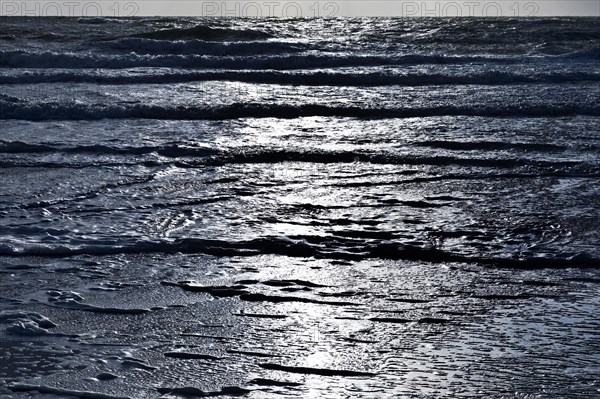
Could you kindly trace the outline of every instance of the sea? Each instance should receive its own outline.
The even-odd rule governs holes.
[[[4,398],[170,398],[195,397],[306,398],[592,398],[600,396],[600,18],[212,18],[172,17],[71,18],[1,17],[0,24],[0,395]]]

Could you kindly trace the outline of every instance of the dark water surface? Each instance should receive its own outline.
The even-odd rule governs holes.
[[[169,398],[185,396],[333,398],[344,397],[400,397],[589,398],[600,396],[600,249],[600,34],[598,18],[473,19],[297,19],[279,20],[178,18],[76,19],[3,18],[0,22],[0,389],[2,397]]]

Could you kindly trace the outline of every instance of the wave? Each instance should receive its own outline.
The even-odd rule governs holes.
[[[174,41],[137,38],[124,38],[116,40],[98,43],[97,46],[102,49],[130,51],[140,54],[174,54],[183,55],[192,54],[215,55],[254,55],[263,54],[294,53],[307,50],[309,46],[298,43],[292,43],[273,41],[266,42],[262,41],[229,42],[219,43],[195,39],[191,40],[178,40]]]
[[[562,57],[569,59],[600,60],[600,47],[588,48],[590,49],[581,50],[566,54]]]
[[[393,66],[431,64],[459,64],[476,63],[499,64],[515,64],[527,62],[548,60],[543,57],[532,57],[522,56],[518,57],[484,56],[459,56],[428,54],[380,55],[356,55],[344,53],[320,53],[253,56],[246,57],[240,56],[232,56],[214,57],[203,55],[141,55],[134,53],[119,55],[103,55],[92,53],[60,53],[48,51],[44,52],[29,52],[21,50],[1,50],[0,55],[0,67],[23,68],[33,68],[94,69],[100,68],[109,69],[119,69],[141,67],[215,68],[234,69],[273,69],[280,70],[345,67],[360,66]]]
[[[31,144],[18,141],[10,141],[0,140],[0,153],[11,153],[15,154],[24,153],[64,153],[118,155],[141,155],[153,153],[167,157],[184,157],[191,156],[200,157],[218,154],[218,150],[205,147],[194,147],[177,144],[170,144],[159,146],[117,147],[102,145],[88,145],[69,147],[61,147],[42,144]]]
[[[179,28],[158,30],[136,34],[131,37],[162,40],[175,40],[198,39],[209,41],[230,41],[253,40],[265,40],[273,37],[272,35],[264,31],[248,29],[234,29],[211,27],[203,25],[200,25],[189,28]]]
[[[243,241],[231,241],[207,239],[185,239],[170,241],[145,240],[141,239],[105,240],[98,244],[92,242],[69,245],[30,244],[25,247],[20,243],[18,248],[7,242],[0,244],[0,256],[40,256],[63,257],[78,255],[93,255],[97,256],[119,254],[154,253],[166,253],[203,254],[215,256],[253,256],[269,254],[296,257],[313,257],[317,258],[356,261],[367,259],[384,259],[422,261],[436,263],[457,262],[476,263],[508,268],[594,268],[600,266],[600,260],[587,253],[557,254],[553,257],[538,257],[528,258],[469,256],[428,247],[422,247],[409,244],[396,243],[386,240],[370,240],[336,237],[304,236],[293,236],[289,237],[266,237]]]
[[[111,20],[106,18],[98,17],[80,17],[82,18],[78,18],[77,22],[80,24],[96,25],[109,23]]]
[[[53,102],[24,104],[20,102],[5,101],[0,98],[1,119],[40,120],[79,120],[124,119],[134,118],[141,119],[184,120],[226,120],[244,118],[279,118],[286,119],[315,116],[328,117],[345,117],[375,119],[445,116],[515,117],[553,117],[582,115],[600,116],[600,105],[567,104],[561,105],[535,105],[519,104],[468,106],[446,106],[403,108],[370,108],[351,106],[333,106],[313,104],[298,105],[242,103],[210,107],[168,106],[148,105],[136,103],[132,104],[91,105],[76,103],[64,104]]]
[[[31,144],[18,141],[10,141],[0,140],[0,153],[37,153],[52,152],[53,148],[49,146],[38,144]]]
[[[97,71],[52,72],[29,72],[0,76],[0,84],[75,83],[124,84],[148,84],[177,83],[201,81],[232,81],[248,83],[317,86],[381,86],[388,85],[411,86],[446,85],[510,85],[544,83],[595,82],[600,81],[600,73],[577,72],[561,72],[532,74],[528,75],[521,73],[494,71],[464,75],[450,75],[438,73],[411,73],[402,75],[377,72],[370,73],[324,72],[242,71],[184,71],[160,73],[150,71],[145,74],[102,74]]]
[[[381,152],[374,153],[354,151],[319,151],[269,150],[253,151],[249,149],[243,152],[223,152],[217,156],[213,156],[203,160],[203,164],[215,165],[245,163],[270,163],[293,162],[328,163],[342,163],[365,162],[376,164],[415,165],[454,165],[476,167],[482,167],[505,168],[510,169],[526,165],[533,166],[554,168],[558,174],[560,168],[571,168],[576,167],[583,170],[585,177],[597,170],[577,161],[566,161],[562,162],[533,160],[524,158],[499,158],[491,159],[487,157],[476,158],[448,156],[444,155],[436,156],[403,155]],[[408,180],[414,182],[432,179],[428,177],[421,178],[418,177]],[[485,178],[493,178],[497,176],[486,175]],[[454,178],[464,178],[459,175],[455,175]],[[517,173],[510,176],[517,177]]]
[[[558,152],[565,151],[568,147],[561,145],[542,143],[516,143],[492,141],[457,142],[452,141],[431,140],[421,142],[413,143],[417,146],[452,150],[475,151],[486,151],[509,150],[529,151],[540,152]]]
[[[16,97],[10,96],[0,93],[0,101],[2,101],[4,103],[8,102],[11,103],[23,103],[24,101]]]
[[[65,147],[23,143],[19,141],[0,142],[0,153],[56,153],[100,155],[133,155],[156,154],[166,158],[174,158],[173,162],[141,159],[136,161],[135,165],[155,166],[170,163],[181,168],[196,168],[202,166],[217,166],[229,164],[272,164],[288,162],[304,162],[320,164],[368,162],[374,164],[409,165],[455,166],[513,169],[521,167],[535,167],[544,169],[525,173],[514,172],[506,174],[461,175],[427,176],[395,181],[375,182],[354,182],[340,184],[345,186],[388,185],[443,180],[515,178],[528,178],[545,176],[560,177],[596,178],[600,176],[600,169],[594,165],[578,161],[562,161],[540,160],[523,157],[500,158],[441,155],[408,155],[389,152],[341,151],[265,148],[245,148],[244,151],[167,144],[160,146],[123,147],[119,148],[101,145]],[[38,167],[53,168],[86,167],[79,159],[76,163],[51,163],[43,161],[27,162],[16,160],[0,162],[1,167]],[[543,152],[560,150],[560,146],[537,144],[516,144],[508,148],[521,150],[529,156],[532,151]],[[95,159],[90,165],[132,165],[126,162],[114,163],[99,163]],[[495,150],[485,142],[483,145],[489,150]],[[473,148],[477,148],[479,144],[473,143]],[[503,150],[502,143],[498,143],[499,148]],[[452,148],[454,142],[448,142]],[[417,145],[421,143],[407,145]]]

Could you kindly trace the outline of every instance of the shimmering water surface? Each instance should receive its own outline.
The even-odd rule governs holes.
[[[331,398],[348,397],[465,397],[588,398],[600,396],[600,300],[597,293],[600,277],[600,35],[597,18],[495,19],[207,19],[193,18],[65,19],[5,18],[0,20],[0,389],[2,397],[171,398],[186,396]]]

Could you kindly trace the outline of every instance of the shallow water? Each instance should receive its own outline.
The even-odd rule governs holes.
[[[0,393],[7,397],[178,397],[182,396],[313,397],[593,397],[599,395],[599,221],[599,69],[597,19],[334,19],[330,20],[106,19],[89,26],[85,20],[3,19],[0,46],[0,218]]]

